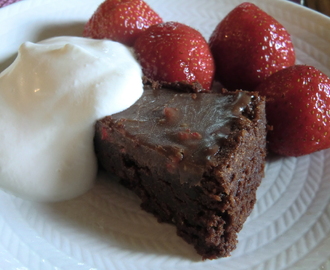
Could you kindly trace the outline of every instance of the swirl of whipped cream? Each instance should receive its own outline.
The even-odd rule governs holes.
[[[142,95],[143,89],[141,68],[130,49],[119,43],[107,40],[95,40],[76,37],[56,37],[37,43],[26,42],[20,46],[17,57],[11,66],[0,74],[0,187],[9,192],[26,199],[37,201],[58,201],[70,199],[85,193],[93,185],[97,172],[97,162],[93,147],[94,124],[97,119],[122,111],[131,106]]]

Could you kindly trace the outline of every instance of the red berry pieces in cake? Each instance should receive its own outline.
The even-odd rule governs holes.
[[[108,133],[106,129],[104,127],[101,131],[102,136],[101,137],[102,140],[106,140],[109,139]]]
[[[101,4],[87,23],[84,29],[83,36],[98,39],[109,39],[120,42],[129,46],[133,46],[135,40],[141,33],[151,25],[163,22],[158,14],[153,10],[142,0],[107,0]]]
[[[274,73],[256,88],[259,93],[266,96],[266,112],[268,124],[273,126],[273,130],[268,132],[269,147],[271,151],[282,155],[293,156],[298,156],[307,154],[330,147],[330,80],[325,74],[313,67],[302,65],[295,65]]]
[[[185,85],[190,88],[195,92],[208,91],[211,87],[214,75],[214,61],[207,43],[201,34],[196,30],[186,25],[176,22],[167,22],[149,27],[136,41],[134,48],[143,69],[144,75],[149,79],[164,85],[172,86],[176,84],[181,86]]]
[[[242,89],[245,90],[252,90],[263,80],[273,73],[286,67],[294,65],[295,61],[295,54],[293,45],[289,34],[283,26],[272,17],[253,4],[251,3],[242,3],[230,12],[216,27],[210,38],[209,44],[215,60],[216,68],[216,79],[220,81],[224,86],[230,90]]]
[[[179,122],[180,116],[181,118],[181,113],[178,108],[169,107],[165,107],[163,111],[163,113],[165,117],[166,123],[171,124],[175,124],[178,120]]]
[[[195,140],[199,140],[202,139],[202,135],[200,133],[196,132],[192,132],[188,129],[183,131],[178,132],[178,139],[181,141]]]

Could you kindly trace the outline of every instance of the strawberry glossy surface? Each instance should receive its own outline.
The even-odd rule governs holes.
[[[271,151],[282,155],[293,156],[298,156],[307,154],[330,147],[330,79],[323,73],[312,66],[296,65],[282,70],[272,75],[255,89],[267,97],[266,109],[268,124],[273,126],[273,130],[268,132],[269,147]]]
[[[138,58],[142,66],[144,74],[149,78],[156,81],[171,83],[180,82],[190,84],[200,84],[203,89],[209,90],[212,84],[214,73],[214,61],[207,43],[200,33],[196,30],[186,25],[176,22],[167,22],[149,27],[136,41],[134,48]]]
[[[295,54],[292,42],[289,34],[283,26],[279,22],[252,3],[242,3],[230,12],[217,26],[211,36],[209,42],[216,64],[216,77],[225,87],[231,90],[239,89],[248,90],[252,90],[263,80],[273,73],[295,63]]]
[[[158,14],[153,10],[142,0],[107,0],[101,4],[90,19],[85,26],[83,36],[98,39],[109,39],[120,42],[132,47],[136,39],[141,33],[151,25],[163,22]]]

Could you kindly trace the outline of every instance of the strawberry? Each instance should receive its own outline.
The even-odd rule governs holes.
[[[174,86],[178,85],[183,86],[187,86],[187,89],[197,92],[204,91],[209,91],[211,87],[214,75],[214,61],[207,43],[201,33],[194,29],[186,25],[176,22],[167,22],[151,26],[144,32],[139,37],[136,41],[134,48],[138,59],[143,69],[144,75],[152,81],[156,81],[162,85]]]
[[[85,26],[83,34],[84,37],[88,37],[96,39],[109,39],[120,42],[129,46],[133,46],[134,42],[139,35],[151,25],[163,22],[158,14],[154,11],[142,0],[105,0],[94,13]]]
[[[274,152],[282,155],[291,156],[300,156],[324,149],[330,148],[330,79],[323,73],[312,66],[300,65],[295,65],[279,71],[273,74],[260,84],[256,89],[262,95],[266,95],[266,114],[269,125],[273,126],[273,129],[268,132],[269,149]]]
[[[253,4],[245,2],[239,5],[228,14],[216,27],[211,36],[209,41],[210,47],[214,57],[216,66],[216,79],[220,81],[224,86],[230,90],[241,89],[248,90],[252,90],[263,80],[273,73],[288,66],[294,65],[295,61],[295,51],[289,34],[283,26],[272,17]]]

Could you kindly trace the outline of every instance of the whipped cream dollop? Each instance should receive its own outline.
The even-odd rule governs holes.
[[[93,147],[94,125],[96,120],[121,111],[131,106],[142,95],[143,89],[141,68],[130,49],[119,43],[107,40],[95,40],[76,37],[56,37],[37,43],[26,42],[20,46],[17,57],[11,66],[0,74],[0,187],[9,192],[29,200],[40,201],[58,201],[70,199],[82,194],[91,188],[96,178],[97,170],[97,162]]]

